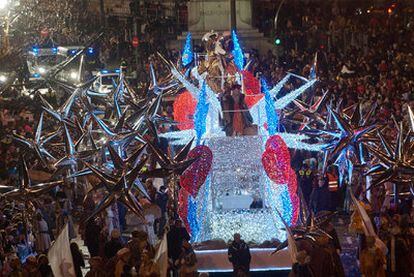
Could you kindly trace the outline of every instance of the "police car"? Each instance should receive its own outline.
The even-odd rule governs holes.
[[[114,83],[117,83],[119,76],[120,71],[119,69],[111,70],[104,69],[98,72],[93,72],[93,75],[97,77],[93,84],[93,90],[103,94],[107,94],[111,92],[114,88]]]

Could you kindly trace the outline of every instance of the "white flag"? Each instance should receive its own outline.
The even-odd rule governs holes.
[[[161,277],[165,277],[167,276],[168,262],[168,251],[167,236],[166,231],[165,233],[162,240],[158,246],[156,254],[154,258],[154,262],[158,265],[159,271]]]
[[[362,225],[364,232],[365,236],[373,236],[375,239],[375,244],[383,253],[385,255],[387,254],[388,250],[385,244],[382,240],[381,241],[376,233],[370,218],[364,207],[361,204],[356,198],[351,189],[350,194],[351,198],[355,206],[361,217],[362,221]]]
[[[55,277],[74,277],[76,276],[74,267],[73,262],[72,253],[71,255],[69,236],[68,225],[67,223],[51,247],[48,252],[48,257],[53,273]]]

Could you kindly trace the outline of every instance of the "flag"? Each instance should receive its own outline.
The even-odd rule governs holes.
[[[350,191],[350,195],[353,202],[357,210],[361,217],[362,221],[362,225],[364,232],[365,236],[371,236],[375,238],[375,244],[384,254],[385,255],[386,254],[388,250],[386,246],[383,241],[380,240],[376,233],[370,218],[365,209],[361,204],[356,198],[353,193],[351,189]]]
[[[166,231],[165,233],[162,240],[158,246],[156,254],[154,258],[154,261],[157,265],[159,269],[160,276],[163,277],[167,276],[168,262],[168,253],[167,236]]]
[[[408,106],[409,118],[410,120],[411,130],[414,131],[414,114],[410,106]]]
[[[48,252],[48,257],[51,268],[53,273],[55,277],[74,277],[76,276],[74,267],[73,260],[70,248],[69,233],[68,224],[66,224],[60,234],[54,242]]]

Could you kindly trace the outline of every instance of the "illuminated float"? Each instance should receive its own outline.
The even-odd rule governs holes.
[[[279,269],[289,267],[290,263],[284,252],[279,253],[280,258],[268,258],[272,248],[267,248],[286,238],[282,222],[276,211],[278,209],[286,221],[294,225],[298,219],[299,201],[296,193],[297,185],[295,171],[291,169],[289,148],[313,151],[319,151],[322,146],[309,144],[305,135],[280,132],[279,113],[315,83],[316,79],[308,79],[289,73],[270,90],[267,86],[265,80],[259,81],[248,70],[236,33],[234,31],[228,36],[209,31],[203,38],[207,53],[202,55],[192,53],[191,33],[187,38],[181,59],[181,68],[172,66],[172,74],[185,89],[174,101],[174,118],[177,122],[179,130],[162,134],[173,145],[185,145],[192,137],[196,137],[194,150],[201,153],[202,158],[185,171],[180,180],[179,213],[192,237],[192,241],[196,247],[200,269],[207,271],[215,270],[222,271],[232,269],[226,258],[227,242],[232,239],[234,233],[240,233],[243,239],[256,247],[252,248],[252,269]],[[240,136],[227,136],[220,121],[229,110],[224,109],[219,99],[227,89],[236,84],[241,85],[245,98],[245,102],[254,123]],[[278,95],[290,78],[299,78],[303,84],[281,97]]]

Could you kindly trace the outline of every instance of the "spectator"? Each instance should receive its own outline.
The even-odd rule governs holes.
[[[147,248],[148,242],[147,244],[147,239],[148,237],[146,233],[142,231],[135,231],[137,230],[131,232],[132,236],[131,240],[127,243],[127,248],[130,249],[131,255],[131,263],[135,268],[135,269],[139,270],[141,262],[141,254],[143,250]]]
[[[314,175],[312,170],[310,169],[308,164],[304,163],[303,163],[299,171],[298,177],[299,181],[300,188],[304,198],[307,205],[309,205],[310,197],[310,196],[312,192],[312,187]]]
[[[21,265],[21,263],[18,257],[15,256],[11,258],[10,262],[10,266],[11,270],[8,276],[13,277],[19,277],[23,276],[23,271]]]
[[[160,239],[164,233],[164,229],[166,222],[167,211],[168,195],[166,192],[166,186],[162,185],[159,189],[155,196],[155,202],[161,210],[161,217],[158,223],[157,221],[158,227],[157,234]]]
[[[97,219],[91,219],[87,221],[85,228],[85,243],[92,258],[99,255],[99,250],[100,238],[99,234],[101,233],[101,229],[97,221]]]
[[[127,248],[123,248],[116,252],[117,258],[117,260],[115,268],[115,277],[131,276],[131,271],[130,273],[131,268],[130,261],[131,255],[131,251]]]
[[[73,265],[74,263],[76,277],[81,277],[83,276],[82,272],[81,267],[85,267],[85,264],[82,252],[81,252],[77,243],[73,242],[70,245],[71,252],[73,260]]]
[[[236,233],[234,235],[234,239],[231,243],[228,249],[228,260],[232,263],[233,267],[233,274],[236,276],[248,276],[250,271],[250,264],[251,258],[249,246],[242,240],[240,234]]]
[[[31,256],[27,257],[26,261],[23,267],[23,276],[26,277],[41,277],[41,274],[38,268],[38,265],[37,260],[35,256]]]
[[[47,224],[40,213],[37,213],[36,218],[37,228],[37,236],[36,240],[37,244],[36,248],[39,253],[44,253],[49,249],[51,242],[51,241]]]
[[[51,270],[47,256],[43,254],[40,254],[38,258],[38,268],[42,277],[53,277],[52,268]]]
[[[315,214],[322,211],[329,211],[330,209],[330,196],[328,186],[328,181],[326,177],[319,176],[318,179],[318,187],[313,189],[312,194],[310,198],[310,205],[312,209]]]
[[[123,248],[123,244],[121,241],[121,235],[118,229],[113,229],[111,233],[111,239],[105,244],[104,249],[105,257],[106,259],[110,259],[114,257],[117,253],[119,250]]]
[[[360,265],[362,276],[386,276],[384,268],[386,264],[386,258],[383,254],[382,251],[375,246],[375,238],[370,236],[366,237],[366,247],[361,251],[360,258]]]
[[[181,254],[178,260],[179,266],[179,276],[182,277],[194,277],[198,276],[197,269],[197,259],[194,251],[190,243],[189,242],[184,240],[183,243],[183,248],[181,252]]]
[[[190,241],[190,236],[184,226],[183,228],[182,222],[180,219],[176,219],[170,230],[167,235],[168,249],[168,256],[172,261],[173,264],[176,264],[177,258],[178,260],[180,256],[182,251],[183,242],[186,241]]]
[[[104,271],[103,266],[103,262],[102,258],[98,256],[99,257],[91,257],[91,259],[89,261],[90,266],[90,270],[86,273],[85,277],[99,277],[104,276],[108,273]]]
[[[157,266],[154,262],[150,252],[146,250],[145,249],[142,253],[142,261],[138,274],[138,276],[147,277],[161,277],[158,270]]]

